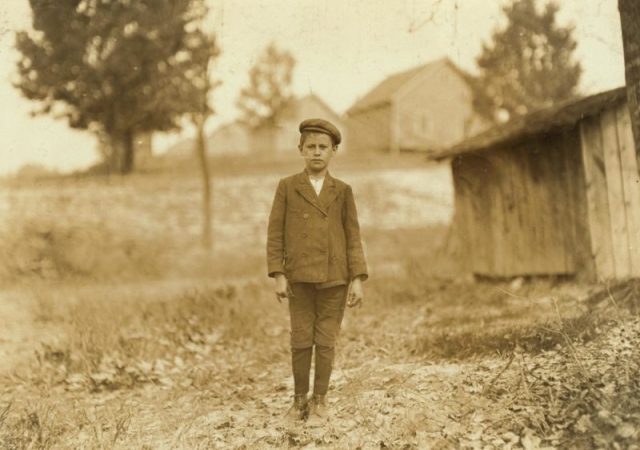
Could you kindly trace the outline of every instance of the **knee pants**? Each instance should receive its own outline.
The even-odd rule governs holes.
[[[344,313],[346,302],[347,286],[344,285],[321,289],[317,289],[314,283],[292,283],[289,298],[289,307],[291,323],[291,348],[298,349],[311,347],[315,344],[327,347],[334,347],[339,333]]]

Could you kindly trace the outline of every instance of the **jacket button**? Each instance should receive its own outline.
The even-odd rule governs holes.
[[[304,219],[306,219],[310,216],[309,215],[308,213],[304,213],[303,216]]]

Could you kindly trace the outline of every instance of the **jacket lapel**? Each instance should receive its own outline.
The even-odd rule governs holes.
[[[326,212],[331,204],[337,196],[338,192],[334,178],[328,173],[327,173],[324,180],[323,187],[320,193],[319,198],[319,202]]]
[[[327,215],[326,210],[320,205],[318,196],[316,194],[314,189],[309,180],[306,172],[301,172],[297,177],[295,187],[296,191],[300,193],[303,198],[325,215]],[[327,181],[325,178],[325,182]],[[324,192],[324,185],[323,190]]]

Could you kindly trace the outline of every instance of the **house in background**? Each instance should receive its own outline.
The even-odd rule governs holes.
[[[332,122],[342,131],[344,130],[340,117],[316,95],[309,95],[298,99],[293,99],[290,103],[280,114],[275,124],[271,126],[264,126],[253,129],[239,120],[222,125],[207,137],[207,151],[210,156],[230,155],[247,156],[246,155],[272,157],[284,156],[297,149],[300,135],[298,129],[300,122],[311,117],[323,118]],[[194,139],[189,139],[178,142],[167,151],[168,157],[188,158],[192,156],[194,151]],[[344,151],[344,145],[340,144],[340,150]]]
[[[235,155],[245,155],[251,152],[251,142],[250,135],[251,131],[249,127],[240,121],[235,121],[219,126],[207,139],[207,148],[210,155],[220,155],[224,154]]]
[[[640,177],[624,87],[536,112],[487,131],[435,156],[439,158],[452,158],[451,164],[455,189],[454,242],[464,248],[474,274],[491,277],[507,277],[537,275],[576,275],[585,280],[621,279],[640,276]]]
[[[468,76],[446,57],[413,69],[390,76],[379,84],[351,107],[346,114],[347,129],[350,148],[358,152],[367,151],[396,153],[400,151],[434,151],[449,148],[454,144],[477,133],[486,127],[483,121],[472,109],[472,91],[467,80]]]
[[[290,102],[279,115],[275,124],[271,126],[263,126],[256,129],[251,133],[252,151],[256,154],[285,155],[296,149],[300,139],[299,124],[304,120],[310,118],[322,118],[335,124],[343,135],[343,141],[340,145],[341,152],[345,150],[347,142],[345,128],[340,117],[325,103],[315,95],[311,94]]]
[[[210,156],[237,155],[247,155],[251,150],[250,128],[238,120],[218,126],[206,139],[207,151]],[[169,148],[166,153],[166,156],[171,158],[186,159],[195,157],[195,138],[189,138],[180,141]]]

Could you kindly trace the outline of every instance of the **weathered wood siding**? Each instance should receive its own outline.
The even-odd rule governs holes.
[[[391,117],[392,113],[390,104],[386,104],[379,107],[369,109],[349,115],[347,122],[347,129],[349,144],[349,149],[359,152],[376,152],[389,151],[391,147],[391,130],[392,122]]]
[[[584,119],[580,124],[580,129],[588,203],[588,219],[590,230],[592,256],[595,263],[596,271],[599,279],[627,278],[640,276],[640,181],[636,151],[634,146],[628,109],[625,102],[603,111],[600,115]]]
[[[593,269],[591,258],[584,176],[578,130],[550,135],[513,148],[504,148],[458,156],[452,163],[455,188],[456,228],[461,234],[462,241],[468,244],[473,272],[479,275],[498,277],[557,274],[591,273]]]

